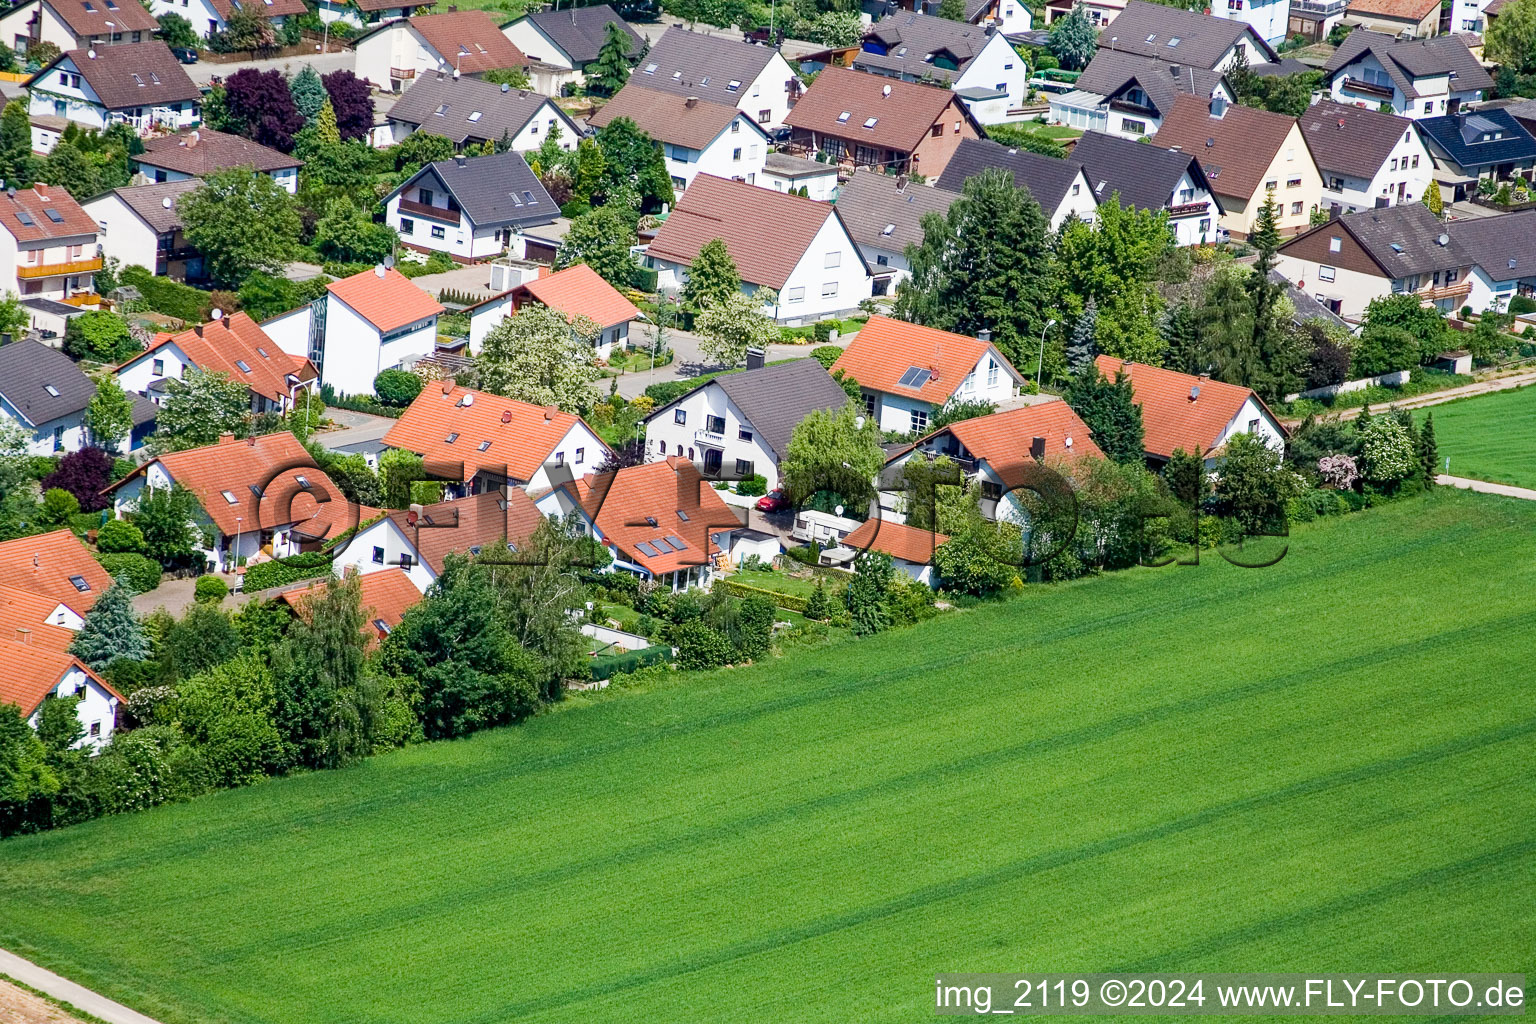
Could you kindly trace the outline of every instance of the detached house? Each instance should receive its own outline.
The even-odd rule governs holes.
[[[253,562],[317,550],[337,540],[351,528],[378,515],[377,510],[349,503],[293,434],[283,431],[242,440],[226,434],[217,444],[197,449],[166,453],[142,465],[110,488],[118,516],[135,505],[145,490],[181,486],[195,495],[201,510],[193,520],[202,538],[197,549],[218,572],[234,572],[242,559]]]
[[[968,24],[992,29],[1003,35],[1018,35],[1029,31],[1032,26],[1033,14],[1030,8],[1019,0],[964,0],[963,18],[957,20]],[[897,0],[894,6],[900,10],[937,15],[942,5],[940,0]]]
[[[860,385],[867,414],[873,417],[882,431],[925,433],[932,414],[950,402],[971,400],[997,402],[1013,396],[1024,380],[989,339],[973,338],[876,315],[859,331],[831,368],[833,372],[841,370]]]
[[[589,472],[602,463],[609,450],[595,432],[579,417],[552,407],[541,407],[458,386],[450,379],[426,387],[384,436],[385,445],[422,455],[429,475],[448,482],[450,492],[460,497],[511,486],[537,491],[547,489],[564,474],[577,475]]]
[[[360,29],[383,23],[411,17],[424,8],[430,9],[432,5],[421,0],[317,0],[316,11],[322,22],[344,21]]]
[[[948,86],[965,102],[979,123],[994,124],[1023,118],[1022,108],[1028,91],[1029,68],[1002,33],[990,26],[984,27],[924,14],[895,12],[877,21],[866,33],[851,65],[853,69],[912,82],[926,82]]]
[[[1071,12],[1078,2],[1083,3],[1090,23],[1102,31],[1126,8],[1126,0],[1047,0],[1045,10],[1047,26]]]
[[[422,594],[404,569],[396,567],[377,572],[360,574],[358,581],[360,593],[359,607],[363,614],[364,623],[361,630],[368,639],[370,647],[382,642],[402,621],[405,613],[422,599]],[[276,599],[288,605],[296,615],[308,622],[312,617],[310,602],[322,592],[323,582],[312,580],[276,595]]]
[[[1438,0],[1351,0],[1346,11],[1349,22],[1379,33],[1401,38],[1424,38],[1435,36],[1439,26],[1441,6]]]
[[[441,72],[417,77],[387,113],[389,132],[385,142],[396,144],[418,130],[447,138],[460,150],[467,145],[508,142],[512,151],[523,152],[538,149],[549,135],[558,133],[560,149],[573,151],[584,134],[574,121],[546,95]]]
[[[38,456],[77,451],[87,443],[84,415],[87,406],[96,393],[95,384],[62,352],[33,340],[15,340],[0,346],[0,421],[11,420],[21,427],[29,437],[28,453]]]
[[[168,393],[167,381],[185,378],[190,369],[223,374],[248,386],[252,411],[285,414],[298,402],[301,391],[316,386],[317,372],[307,358],[288,354],[245,313],[238,312],[176,334],[159,334],[145,351],[120,365],[115,372],[120,386],[127,392],[142,394],[158,405]]]
[[[99,242],[105,258],[115,258],[124,266],[138,265],[176,281],[199,280],[205,276],[202,255],[187,242],[177,207],[179,198],[203,185],[200,180],[189,179],[181,181],[123,187],[104,193],[81,204],[83,209],[97,224]]]
[[[1267,197],[1272,192],[1278,208],[1277,223],[1282,233],[1295,233],[1307,227],[1322,190],[1322,179],[1295,118],[1241,105],[1229,105],[1218,99],[1207,103],[1188,96],[1180,97],[1153,142],[1164,149],[1178,148],[1197,157],[1212,192],[1218,197],[1222,210],[1220,226],[1236,237],[1245,238],[1252,230]]]
[[[1536,210],[1525,210],[1507,215],[1451,221],[1444,228],[1469,263],[1471,289],[1465,301],[1477,311],[1507,312],[1511,298],[1536,294]]]
[[[1515,176],[1528,177],[1536,166],[1536,138],[1505,109],[1470,112],[1419,120],[1418,128],[1435,163],[1434,177],[1440,182],[1444,199],[1460,200],[1475,192],[1480,179],[1505,180]]]
[[[530,244],[525,231],[554,223],[560,211],[520,153],[509,151],[470,159],[462,156],[426,165],[385,198],[386,223],[397,231],[403,245],[423,252],[442,251],[462,263],[509,254],[515,258],[528,258]],[[554,241],[535,240],[552,257]]]
[[[849,397],[816,359],[799,359],[772,366],[755,365],[750,356],[748,371],[718,376],[653,412],[645,419],[645,449],[647,462],[683,457],[696,464],[706,478],[745,479],[757,473],[764,477],[770,490],[780,486],[779,467],[794,427],[813,412],[841,409]]]
[[[929,212],[943,215],[957,197],[956,193],[934,186],[915,183],[903,177],[894,177],[867,169],[858,169],[840,189],[836,200],[838,212],[857,243],[861,255],[874,274],[874,295],[893,294],[897,285],[911,273],[905,253],[908,246],[920,244],[923,238],[922,217]]]
[[[588,120],[598,130],[620,118],[627,118],[662,146],[666,167],[677,192],[684,191],[700,173],[756,184],[773,144],[767,132],[738,107],[641,87],[631,82]]]
[[[526,55],[530,63],[530,73],[536,87],[559,95],[565,85],[585,82],[584,68],[596,60],[607,35],[607,26],[614,23],[631,41],[628,57],[633,61],[642,50],[645,42],[609,4],[546,10],[525,15],[502,27],[503,34]]]
[[[1081,163],[1099,204],[1116,199],[1127,208],[1166,212],[1176,245],[1205,245],[1216,241],[1216,225],[1223,209],[1194,154],[1177,149],[1165,149],[1098,132],[1088,132],[1077,141],[1071,160]]]
[[[881,478],[884,490],[902,490],[901,470],[914,458],[935,459],[942,456],[956,464],[967,482],[978,486],[982,514],[991,520],[1015,518],[1016,507],[1004,495],[1030,483],[1029,465],[1054,464],[1064,459],[1104,457],[1087,426],[1064,400],[1047,402],[954,422],[893,453]]]
[[[701,173],[683,195],[646,250],[646,265],[657,270],[661,288],[681,288],[687,278],[687,269],[703,247],[714,239],[721,239],[738,268],[746,295],[770,288],[776,295],[776,304],[765,304],[765,313],[791,326],[852,310],[871,295],[871,275],[835,206]],[[765,234],[763,225],[772,225],[774,230]]]
[[[963,191],[965,181],[987,169],[1000,168],[1010,172],[1017,187],[1027,188],[1044,213],[1053,231],[1058,230],[1070,215],[1092,224],[1098,200],[1081,164],[1072,159],[1058,159],[1020,149],[1011,149],[990,140],[975,139],[963,141],[936,184],[938,188],[957,194]]]
[[[42,705],[50,698],[78,698],[76,716],[85,735],[74,745],[78,748],[98,748],[108,743],[115,729],[117,708],[124,698],[85,664],[70,654],[34,643],[29,631],[18,630],[16,634],[0,638],[0,705],[15,705],[28,725],[36,730]]]
[[[379,266],[326,285],[326,295],[313,303],[265,322],[262,327],[284,352],[313,364],[321,382],[344,394],[372,394],[374,379],[380,371],[408,364],[435,351],[438,317],[445,307],[395,269]]]
[[[497,295],[466,308],[470,318],[470,351],[478,355],[487,334],[505,319],[529,302],[541,304],[563,314],[570,320],[582,317],[597,325],[600,331],[595,346],[597,359],[607,359],[615,346],[625,348],[628,344],[630,322],[641,315],[639,309],[586,264],[577,264],[560,271],[527,280]]]
[[[218,171],[245,166],[267,174],[290,194],[296,193],[298,169],[304,163],[296,158],[239,136],[204,128],[187,132],[145,139],[143,152],[133,157],[133,161],[149,180],[157,183],[191,181],[201,184],[201,179]]]
[[[140,3],[120,3],[116,0],[32,0],[12,6],[0,19],[0,38],[20,56],[32,47],[45,42],[54,44],[61,52],[100,46],[149,41],[159,28],[156,18]]]
[[[1359,322],[1371,300],[1394,294],[1413,294],[1446,313],[1461,308],[1471,291],[1468,259],[1446,227],[1419,202],[1343,215],[1298,236],[1279,248],[1276,268],[1302,292],[1315,296],[1319,302],[1343,318]]]
[[[101,297],[95,293],[94,275],[103,265],[97,246],[97,224],[64,189],[38,183],[26,190],[7,189],[0,200],[0,285],[27,298],[50,299],[76,306],[97,306]]]
[[[1208,469],[1219,465],[1221,448],[1238,432],[1256,436],[1271,448],[1283,449],[1287,433],[1262,400],[1248,388],[1143,364],[1133,364],[1102,355],[1095,360],[1101,373],[1111,381],[1122,371],[1131,382],[1134,403],[1141,409],[1145,433],[1144,446],[1149,463],[1165,463],[1176,449],[1203,456]]]
[[[880,517],[872,517],[844,537],[837,548],[827,552],[823,557],[830,561],[834,551],[848,554],[842,565],[855,561],[858,555],[871,551],[887,555],[891,558],[893,568],[908,575],[918,582],[932,586],[936,583],[932,561],[934,549],[949,539],[947,535],[913,527]]]
[[[1421,201],[1433,173],[1433,163],[1414,121],[1355,106],[1326,101],[1311,106],[1299,119],[1301,130],[1323,179],[1323,200],[1333,214]]]
[[[755,531],[744,531],[741,521],[690,461],[674,457],[657,462],[623,468],[616,472],[588,475],[559,485],[536,501],[541,513],[563,518],[574,513],[590,532],[613,555],[613,568],[668,584],[673,591],[710,585],[717,556],[730,555],[735,534],[755,534],[748,542],[756,545]]]
[[[1143,0],[1129,0],[1114,20],[1113,27],[1100,32],[1097,42],[1099,48],[1204,70],[1227,71],[1241,54],[1250,66],[1279,60],[1269,43],[1271,37],[1242,18],[1229,19]],[[1228,10],[1236,13],[1248,7],[1247,0],[1227,0]],[[1284,35],[1285,16],[1281,12],[1279,37]],[[1277,0],[1282,12],[1288,5],[1282,0]],[[1275,4],[1265,3],[1260,5],[1270,10]],[[1243,3],[1242,9],[1230,5]]]
[[[52,532],[0,542],[0,587],[33,595],[35,606],[43,612],[47,622],[56,627],[78,631],[83,624],[83,617],[112,583],[112,579],[81,541],[68,528]]]
[[[384,22],[355,38],[355,73],[383,91],[398,92],[417,77],[440,71],[460,77],[480,75],[487,71],[527,66],[526,56],[502,34],[493,18],[485,10],[451,10],[445,13],[420,15]]]
[[[629,83],[701,100],[735,106],[768,131],[782,126],[803,88],[797,75],[777,49],[671,27],[655,42],[645,57],[632,70]]]
[[[962,100],[951,90],[827,66],[785,119],[792,129],[790,147],[804,153],[819,153],[849,171],[863,165],[892,173],[916,172],[931,178],[941,176],[962,141],[982,138],[984,133]]]
[[[1050,95],[1050,120],[1079,129],[1099,131],[1134,140],[1156,133],[1179,95],[1190,95],[1203,100],[1221,99],[1231,104],[1236,98],[1223,72],[1114,50],[1099,49],[1070,92]]]
[[[173,131],[194,126],[201,120],[201,92],[163,42],[153,40],[140,43],[76,49],[64,52],[27,81],[30,115],[65,119],[88,129],[100,130],[114,123],[128,123],[145,136],[155,128]]]
[[[171,12],[187,18],[198,33],[206,38],[211,39],[228,29],[231,17],[246,4],[255,4],[259,0],[149,0],[150,13],[157,18]],[[260,9],[271,21],[275,27],[280,27],[288,18],[302,16],[307,12],[303,0],[260,0]]]
[[[1326,84],[1336,102],[1376,109],[1386,102],[1397,115],[1416,119],[1456,113],[1463,105],[1480,101],[1494,86],[1490,76],[1460,37],[1448,36],[1409,40],[1358,28],[1343,41],[1324,66]],[[1351,16],[1357,11],[1358,1],[1350,6]],[[1439,5],[1434,3],[1434,15],[1438,17]]]

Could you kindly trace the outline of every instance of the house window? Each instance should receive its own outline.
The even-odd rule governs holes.
[[[1198,230],[1203,235],[1207,234],[1210,231],[1212,222],[1210,218],[1205,218],[1200,221]]]
[[[1393,158],[1390,160],[1389,171],[1396,171],[1398,168],[1398,162],[1397,158]]]
[[[156,359],[152,360],[152,374],[158,377],[164,375],[164,359]]]
[[[1419,168],[1419,156],[1414,154],[1411,158],[1411,168]]]
[[[962,123],[960,120],[956,120],[953,124],[953,134],[960,134],[962,127]]]
[[[931,137],[937,138],[942,136],[943,128],[942,123],[935,123],[931,129]]]
[[[438,226],[432,226],[430,231],[431,238],[440,240],[445,238],[445,228]]]
[[[826,253],[824,261],[824,267],[829,269],[839,267],[841,260],[841,251],[833,251]]]
[[[759,110],[757,119],[759,124],[765,124],[771,122],[771,110],[767,109]]]
[[[887,256],[882,254],[877,254],[876,259],[876,264],[879,266],[889,266],[889,260]]]
[[[679,408],[674,411],[674,422],[679,425],[686,424],[687,420],[687,415],[686,410]]]
[[[794,303],[804,301],[805,291],[804,286],[797,286],[787,290],[785,298],[787,303]]]
[[[563,466],[565,460],[563,451],[558,451],[555,453],[554,464],[556,467]]]
[[[402,235],[412,235],[414,232],[414,221],[409,218],[401,218],[399,230]]]
[[[1075,196],[1080,194],[1080,183],[1073,183],[1071,190],[1071,194]]]
[[[1291,215],[1298,215],[1302,214],[1304,206],[1303,201],[1296,201],[1291,204],[1290,211]]]
[[[725,429],[725,421],[723,416],[713,415],[706,415],[705,426],[705,430],[710,433],[723,434]]]
[[[1247,432],[1251,434],[1255,434],[1259,432],[1259,428],[1260,420],[1257,418],[1249,420]]]
[[[754,465],[753,460],[737,459],[735,463],[736,471],[736,475],[743,479],[750,477],[754,474]]]
[[[1000,371],[996,361],[989,361],[987,373],[987,386],[990,390],[998,385]]]
[[[1335,281],[1336,271],[1334,267],[1320,265],[1318,273],[1319,280],[1329,282]]]
[[[1137,135],[1145,135],[1146,131],[1146,124],[1142,121],[1126,118],[1122,118],[1122,130],[1130,134]]]
[[[1454,283],[1459,277],[1459,270],[1453,269],[1445,272],[1445,283],[1448,284]]]
[[[584,463],[584,448],[576,448],[573,463],[579,465]]]
[[[863,397],[864,408],[866,416],[873,418],[876,414],[876,409],[877,401],[875,395],[866,393]]]
[[[64,447],[64,430],[63,426],[56,426],[53,431],[53,449],[55,452],[62,451]]]
[[[1264,188],[1268,191],[1273,191],[1277,189],[1278,185],[1278,180],[1270,180],[1265,182]]]
[[[741,121],[737,120],[733,120],[730,125],[730,132],[734,134],[739,133]]]
[[[823,299],[836,297],[838,293],[838,282],[833,281],[829,282],[824,282],[821,287],[821,296]]]
[[[1329,252],[1337,252],[1341,251],[1341,236],[1331,236],[1329,242]]]
[[[751,442],[753,439],[753,432],[744,428],[738,428],[738,439],[745,442]]]
[[[667,442],[663,440],[659,442],[659,451],[661,455],[665,456],[667,452]]]
[[[742,150],[739,146],[733,149],[732,161],[739,161],[742,159]]]
[[[926,431],[929,417],[927,410],[913,409],[910,412],[910,428],[912,432],[919,433]]]
[[[376,564],[384,564],[385,558],[385,549],[381,546],[372,546],[372,562]]]
[[[102,730],[102,725],[100,721],[93,721],[90,727],[90,735],[94,737],[100,737]]]
[[[1287,179],[1287,188],[1297,188],[1301,186],[1302,182],[1302,178],[1299,177],[1295,178]]]

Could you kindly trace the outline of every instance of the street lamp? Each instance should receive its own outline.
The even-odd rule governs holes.
[[[1046,334],[1050,328],[1056,324],[1057,320],[1049,318],[1042,331],[1039,355],[1037,361],[1037,394],[1040,390],[1043,365],[1043,350]]]

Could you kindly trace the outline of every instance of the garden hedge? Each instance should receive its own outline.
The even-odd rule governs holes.
[[[590,678],[594,681],[610,678],[618,674],[632,672],[639,668],[650,665],[672,661],[674,656],[670,647],[665,645],[658,645],[647,648],[630,651],[620,654],[592,658],[589,663]]]
[[[319,552],[309,552],[287,557],[282,560],[273,560],[249,566],[244,577],[245,592],[252,593],[330,574],[331,557]]]
[[[97,559],[109,575],[115,578],[122,576],[126,584],[136,593],[144,593],[154,589],[159,585],[163,570],[158,562],[142,554],[125,552],[123,553],[102,553],[97,555]]]
[[[741,598],[759,596],[767,598],[779,607],[804,613],[809,599],[728,580],[717,580],[712,586],[731,596]]]

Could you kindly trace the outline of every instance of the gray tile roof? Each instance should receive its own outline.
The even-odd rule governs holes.
[[[124,187],[113,190],[117,197],[157,233],[169,233],[181,228],[180,217],[176,205],[182,195],[202,187],[203,181],[198,178],[189,178],[184,180]],[[172,201],[170,207],[165,206],[165,199]]]
[[[1072,153],[1072,160],[1082,164],[1098,201],[1105,202],[1117,192],[1123,205],[1145,210],[1161,210],[1169,205],[1180,180],[1187,171],[1192,173],[1198,187],[1210,188],[1198,161],[1192,153],[1168,149],[1092,130],[1079,139]]]
[[[1075,84],[1075,89],[1107,97],[1114,97],[1133,85],[1139,86],[1160,114],[1165,115],[1170,111],[1178,95],[1189,94],[1208,100],[1224,79],[1221,73],[1171,61],[1099,49]]]
[[[1493,109],[1472,113],[1464,113],[1421,119],[1415,123],[1426,138],[1464,169],[1471,170],[1496,164],[1511,163],[1527,163],[1536,158],[1536,139],[1506,110]]]
[[[863,49],[854,55],[853,66],[857,69],[872,69],[921,78],[928,75],[945,84],[959,75],[990,41],[990,34],[980,26],[907,11],[898,11],[876,22],[866,35]],[[947,55],[957,66],[957,70],[950,70],[931,62],[934,55]],[[871,45],[883,49],[883,53],[870,50]]]
[[[1243,22],[1225,19],[1144,0],[1129,0],[1125,8],[1099,36],[1098,47],[1210,69],[1215,67],[1236,42],[1244,38],[1265,61],[1278,59],[1269,46]]]
[[[1347,326],[1343,320],[1311,295],[1300,290],[1278,270],[1271,270],[1268,275],[1271,282],[1285,287],[1287,296],[1291,300],[1294,311],[1292,318],[1293,322],[1301,324],[1311,320],[1322,320],[1338,326]]]
[[[768,47],[689,31],[675,27],[668,29],[645,57],[632,68],[630,82],[652,88],[736,106],[742,95],[742,90],[762,72],[777,51]],[[727,88],[732,81],[739,83],[736,91]]]
[[[1502,281],[1536,276],[1536,209],[1497,216],[1454,221],[1447,224],[1446,229],[1453,241],[1471,261],[1481,267],[1492,281]]]
[[[472,139],[494,141],[518,135],[549,98],[533,91],[516,89],[468,77],[454,78],[450,75],[428,74],[417,78],[388,112],[389,119],[415,125],[422,130],[445,137],[456,144]],[[570,138],[576,128],[573,124],[566,123],[561,126],[565,137]]]
[[[780,459],[784,456],[793,428],[813,411],[840,409],[850,398],[817,360],[806,358],[748,371],[719,376],[713,379],[738,407],[759,436]]]
[[[957,197],[955,193],[937,187],[907,182],[902,188],[898,178],[865,169],[857,170],[839,191],[835,206],[854,239],[861,247],[869,246],[902,253],[907,246],[921,243],[923,235],[920,221],[924,214],[931,212],[944,214]]]
[[[519,153],[510,151],[500,154],[471,158],[462,157],[430,164],[400,186],[395,192],[402,192],[427,176],[434,176],[453,197],[470,220],[479,228],[509,225],[533,225],[550,223],[559,216],[559,209]]]
[[[1017,186],[1026,187],[1049,219],[1065,197],[1071,185],[1082,172],[1082,165],[1074,160],[1057,159],[1022,150],[1010,149],[991,140],[963,139],[936,184],[938,188],[957,193],[963,190],[964,181],[988,168],[997,167],[1011,171]]]
[[[595,60],[606,37],[606,26],[610,23],[616,24],[634,41],[630,56],[637,54],[643,46],[643,40],[618,14],[609,4],[603,4],[585,7],[571,7],[565,10],[550,10],[528,15],[528,19],[556,44],[577,69]]]
[[[83,411],[96,392],[89,378],[62,352],[35,341],[23,340],[0,347],[0,395],[35,427]]]
[[[1413,122],[1408,119],[1346,104],[1326,100],[1309,108],[1299,119],[1300,129],[1319,170],[1370,179],[1374,177],[1406,132],[1412,130]]]
[[[1412,99],[1421,95],[1413,79],[1455,72],[1454,90],[1492,90],[1494,84],[1488,73],[1471,53],[1464,41],[1454,36],[1441,36],[1418,40],[1398,40],[1388,35],[1357,27],[1335,51],[1323,67],[1329,81],[1368,51],[1376,58],[1402,93]]]
[[[1338,225],[1346,229],[1376,262],[1388,270],[1393,277],[1427,273],[1465,265],[1468,261],[1453,236],[1443,247],[1437,239],[1448,234],[1447,227],[1419,202],[1344,215],[1337,220]]]

